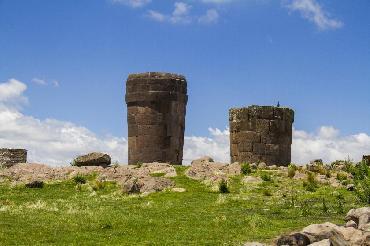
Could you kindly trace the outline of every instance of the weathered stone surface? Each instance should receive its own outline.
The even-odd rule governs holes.
[[[237,162],[241,163],[246,162],[265,162],[268,166],[272,165],[287,166],[291,162],[292,125],[294,120],[294,111],[290,109],[267,106],[251,106],[247,108],[235,109],[230,109],[229,113],[230,133],[230,148],[231,162]]]
[[[202,158],[192,161],[191,167],[187,170],[185,174],[189,177],[193,179],[200,180],[207,180],[213,182],[211,183],[216,183],[222,180],[227,180],[229,176],[241,175],[241,167],[239,163],[234,163],[230,164],[220,163],[214,162],[212,158],[208,157],[202,157]]]
[[[3,148],[1,149],[0,150],[0,167],[10,167],[16,164],[21,163],[26,163],[27,161],[27,150],[23,149],[11,149]]]
[[[122,189],[125,193],[152,192],[159,191],[173,186],[173,181],[167,178],[176,176],[176,171],[174,167],[165,163],[149,163],[139,166],[126,165],[122,166],[110,166],[106,168],[99,166],[85,166],[79,167],[75,166],[63,167],[52,167],[40,164],[18,164],[6,169],[0,169],[0,177],[4,178],[5,181],[9,181],[15,184],[26,184],[31,183],[36,180],[42,182],[52,182],[70,179],[78,175],[86,175],[97,174],[97,180],[102,181],[100,182],[111,181],[116,182],[121,185]],[[161,174],[161,177],[157,177],[156,174]]]
[[[78,156],[78,157],[74,159],[73,163],[74,165],[79,167],[82,166],[99,166],[106,167],[110,165],[111,163],[111,157],[107,154],[97,152],[93,152],[86,155]]]
[[[310,244],[308,245],[311,246],[331,246],[331,244],[329,239],[326,239],[324,240]]]
[[[354,220],[358,227],[358,228],[370,222],[370,207],[362,207],[364,208],[352,209],[347,213],[347,214],[345,218],[346,221]]]
[[[305,246],[310,244],[310,242],[309,238],[305,235],[301,233],[293,233],[295,234],[285,235],[280,237],[277,241],[276,245],[281,246],[289,245],[290,246]]]
[[[126,101],[128,108],[127,114],[128,128],[128,141],[129,149],[128,154],[129,164],[160,162],[164,162],[174,164],[182,164],[184,137],[186,106],[188,98],[187,95],[187,83],[185,77],[177,74],[150,72],[151,73],[133,74],[129,75],[126,85]]]
[[[302,231],[305,235],[307,235],[310,240],[311,243],[317,242],[322,240],[327,239],[334,235],[334,230],[339,227],[338,226],[329,222],[327,222],[323,224],[313,224],[309,226],[304,228]]]

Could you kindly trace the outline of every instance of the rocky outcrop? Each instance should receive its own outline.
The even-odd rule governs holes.
[[[111,157],[107,154],[97,152],[93,152],[86,155],[81,155],[74,159],[73,164],[74,165],[79,167],[84,166],[99,166],[106,167],[110,165],[111,163]]]
[[[3,148],[1,149],[0,150],[0,167],[4,167],[7,168],[19,163],[26,163],[27,161],[27,150],[23,149],[11,149]]]
[[[239,163],[227,164],[222,163],[214,162],[212,158],[208,157],[203,157],[192,161],[191,166],[186,172],[186,175],[191,178],[197,180],[205,180],[213,182],[218,182],[222,180],[227,180],[230,176],[241,175],[241,167]]]
[[[323,246],[370,246],[370,232],[367,227],[369,224],[370,207],[363,207],[365,208],[354,209],[350,210],[345,218],[347,222],[346,225],[342,226],[336,225],[329,222],[321,224],[313,224],[306,227],[301,231],[293,233],[289,235],[283,235],[277,239],[276,245],[288,245],[293,246],[300,245],[304,246],[308,245]]]
[[[31,184],[36,181],[45,183],[66,180],[70,179],[78,175],[86,175],[97,174],[97,179],[102,182],[107,181],[117,182],[125,193],[152,192],[159,191],[164,189],[173,187],[173,181],[167,178],[176,176],[176,171],[174,167],[168,164],[162,163],[148,163],[141,166],[117,166],[104,168],[100,166],[86,166],[78,167],[74,166],[54,168],[46,165],[38,164],[18,164],[6,169],[0,169],[0,183],[1,180],[15,184]]]

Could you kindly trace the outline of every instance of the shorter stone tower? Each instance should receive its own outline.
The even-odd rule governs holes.
[[[246,162],[250,163],[257,162],[264,162],[268,165],[273,165],[286,166],[290,164],[291,160],[292,126],[294,119],[294,111],[288,108],[265,106],[256,106],[254,105],[246,108],[234,109],[230,109],[229,113],[230,133],[230,148],[231,162],[237,162],[241,163]]]
[[[27,161],[27,150],[23,149],[15,149],[1,148],[0,151],[0,167],[10,167],[16,164],[21,163],[26,163]]]
[[[186,107],[188,98],[187,93],[187,82],[184,76],[168,73],[148,72],[150,73],[134,74],[129,75],[126,85],[126,101],[128,109],[128,163],[131,164],[157,162],[166,162],[172,164],[182,164],[184,139]]]

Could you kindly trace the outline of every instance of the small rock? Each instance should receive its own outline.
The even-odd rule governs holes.
[[[256,163],[251,163],[253,164],[250,164],[251,169],[257,169],[258,167]]]
[[[345,226],[346,227],[350,227],[357,228],[357,225],[355,221],[351,220],[347,222]]]
[[[324,240],[310,244],[308,245],[311,246],[331,246],[331,244],[329,239],[326,239]]]
[[[265,244],[263,244],[256,242],[248,242],[243,245],[244,246],[265,246]]]
[[[263,182],[261,178],[260,177],[250,176],[245,176],[247,177],[243,178],[242,182],[245,184],[256,184],[261,183]]]
[[[102,153],[97,152],[93,152],[86,155],[78,156],[78,157],[74,159],[73,163],[74,165],[79,167],[84,166],[99,166],[106,167],[110,165],[111,163],[111,158],[109,155]]]
[[[355,185],[353,184],[348,184],[346,187],[347,190],[350,191],[354,191],[355,189]]]
[[[184,188],[172,188],[171,191],[181,193],[186,192],[186,189]]]
[[[272,165],[268,167],[270,170],[276,170],[279,168],[275,165]]]
[[[366,232],[370,232],[370,223],[368,223],[366,224],[361,226],[359,229]]]
[[[266,163],[262,162],[258,164],[258,169],[266,169],[267,167]]]
[[[44,184],[44,182],[42,181],[36,180],[25,184],[25,187],[28,188],[43,188]]]
[[[191,163],[192,165],[195,164],[201,164],[205,163],[214,162],[213,158],[212,158],[208,156],[203,156],[205,157],[202,157],[198,159],[192,161]]]
[[[282,236],[278,239],[276,245],[279,246],[283,246],[287,245],[292,246],[305,246],[310,244],[310,239],[305,235],[301,233],[295,233],[293,234]]]

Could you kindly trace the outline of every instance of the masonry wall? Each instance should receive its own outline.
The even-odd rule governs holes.
[[[128,109],[127,117],[128,123],[128,160],[129,164],[157,162],[167,162],[173,164],[182,164],[184,139],[186,107],[188,98],[187,93],[187,82],[184,76],[169,73],[165,73],[149,72],[151,73],[133,74],[129,75],[126,85],[126,101]]]
[[[26,163],[27,161],[27,150],[23,149],[11,149],[1,148],[0,151],[0,167],[10,167],[18,163]]]
[[[246,108],[240,108],[230,109],[229,113],[230,133],[230,148],[231,162],[246,162],[250,163],[259,162],[264,162],[268,165],[279,165],[286,166],[291,163],[292,126],[294,119],[294,110],[286,108],[267,106],[256,106],[254,105]]]

